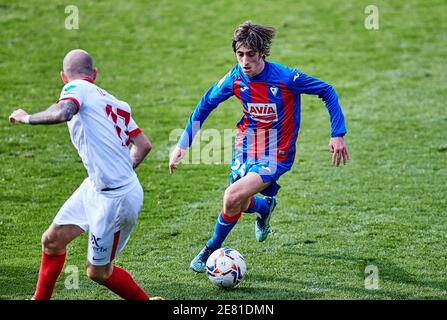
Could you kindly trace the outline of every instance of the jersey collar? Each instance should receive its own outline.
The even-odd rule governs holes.
[[[88,77],[84,77],[80,79],[86,81],[87,81],[91,83],[95,83],[93,82],[95,81]]]
[[[240,70],[241,75],[247,80],[250,81],[266,81],[266,80],[268,77],[269,69],[270,67],[269,62],[265,61],[264,69],[258,74],[257,75],[253,77],[249,77],[243,72],[242,68],[238,65]]]

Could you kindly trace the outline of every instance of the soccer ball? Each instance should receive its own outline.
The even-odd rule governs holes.
[[[208,259],[206,265],[206,270],[208,277],[213,284],[223,288],[232,288],[238,285],[243,278],[247,269],[245,261],[241,254],[236,250],[229,248],[220,248],[213,252]]]

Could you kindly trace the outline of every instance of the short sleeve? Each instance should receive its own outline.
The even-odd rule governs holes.
[[[84,89],[81,81],[76,81],[76,80],[68,83],[64,86],[61,92],[58,102],[65,100],[70,100],[74,102],[77,106],[79,111],[82,105],[84,98],[85,89]]]
[[[131,118],[129,122],[128,129],[129,134],[127,135],[130,137],[134,137],[141,133],[142,131],[138,126],[132,117]]]

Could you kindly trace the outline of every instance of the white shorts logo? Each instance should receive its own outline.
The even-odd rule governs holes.
[[[279,120],[278,119],[276,103],[268,103],[267,104],[261,103],[247,103],[249,113],[254,120],[265,123],[268,123]]]

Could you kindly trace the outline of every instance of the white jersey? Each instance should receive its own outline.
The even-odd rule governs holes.
[[[89,177],[92,181],[97,192],[124,187],[130,184],[136,180],[136,175],[133,169],[129,148],[130,138],[139,134],[141,131],[131,116],[131,107],[125,102],[117,99],[90,81],[78,79],[67,83],[62,90],[59,101],[67,99],[72,100],[78,107],[78,112],[71,120],[67,122],[72,142],[76,148],[88,173]]]

